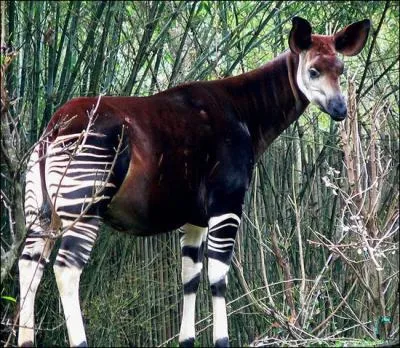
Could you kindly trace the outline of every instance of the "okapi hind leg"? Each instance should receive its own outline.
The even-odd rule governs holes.
[[[183,225],[183,232],[181,236],[182,266],[182,280],[184,293],[183,310],[179,340],[179,345],[182,347],[194,347],[195,331],[195,309],[196,295],[200,280],[201,272],[203,265],[204,249],[207,233],[207,227],[201,227],[189,224]]]
[[[68,334],[70,346],[77,347],[86,347],[87,343],[79,299],[79,286],[81,273],[88,260],[97,235],[100,219],[95,217],[80,220],[63,235],[60,247],[53,268],[64,312]]]
[[[25,347],[33,346],[34,340],[34,306],[37,290],[43,275],[44,268],[52,249],[54,242],[48,239],[44,239],[40,234],[35,233],[31,233],[26,240],[24,249],[18,263],[19,269],[20,293],[19,333],[18,336],[18,346]]]
[[[27,237],[25,241],[23,250],[18,262],[19,272],[20,294],[19,328],[18,335],[18,346],[33,346],[34,342],[34,306],[36,293],[42,277],[45,265],[49,257],[55,241],[43,237],[49,225],[49,219],[48,212],[43,212],[43,193],[40,179],[39,160],[39,146],[37,146],[33,152],[30,158],[26,180],[25,197],[25,210]]]
[[[107,130],[106,134],[101,133],[90,130],[82,142],[77,144],[81,147],[71,158],[65,150],[69,141],[73,143],[76,149],[75,139],[79,137],[80,133],[67,135],[56,139],[49,147],[46,168],[48,175],[47,180],[50,197],[55,206],[55,210],[62,222],[63,233],[59,250],[53,267],[65,317],[70,346],[87,346],[86,336],[81,311],[79,299],[79,284],[82,271],[87,262],[96,239],[99,226],[110,202],[117,191],[127,169],[127,164],[120,155],[118,148],[123,143],[118,141],[119,131]]]

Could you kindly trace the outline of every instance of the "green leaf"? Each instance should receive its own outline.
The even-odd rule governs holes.
[[[2,299],[15,303],[16,303],[16,299],[14,297],[8,296],[1,296],[1,300]]]

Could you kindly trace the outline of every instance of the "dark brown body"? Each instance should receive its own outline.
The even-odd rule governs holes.
[[[291,92],[288,62],[296,72],[296,56],[288,52],[264,66],[247,74],[215,81],[191,83],[179,86],[149,97],[102,97],[97,110],[94,129],[103,133],[118,132],[125,124],[130,156],[119,160],[120,173],[127,173],[120,187],[110,204],[105,216],[105,222],[118,229],[141,235],[146,235],[170,231],[186,223],[207,226],[209,207],[213,198],[212,191],[222,184],[232,185],[232,191],[243,185],[247,187],[254,163],[270,142],[300,115],[308,103],[298,90],[298,100]],[[61,119],[73,118],[68,127],[60,130],[53,137],[78,132],[85,128],[89,118],[84,116],[97,104],[97,98],[76,98],[64,105],[56,112],[48,127],[49,131]]]

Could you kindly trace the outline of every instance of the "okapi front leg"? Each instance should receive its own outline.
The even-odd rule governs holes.
[[[213,340],[215,347],[229,347],[228,328],[225,295],[227,287],[227,274],[229,270],[236,236],[240,221],[240,217],[232,213],[230,213],[210,218],[209,223],[209,229],[207,246],[208,254],[208,275],[212,294],[213,312]]]
[[[183,310],[179,340],[179,345],[182,347],[194,347],[195,331],[195,309],[196,295],[200,280],[201,272],[203,265],[204,247],[207,234],[207,227],[201,227],[189,224],[183,225],[183,232],[181,238],[182,262],[182,280],[184,292]]]

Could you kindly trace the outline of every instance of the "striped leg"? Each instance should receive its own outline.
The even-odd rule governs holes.
[[[95,242],[102,215],[117,189],[117,181],[114,175],[108,176],[115,155],[115,151],[104,135],[96,133],[89,133],[81,151],[77,152],[71,160],[64,149],[66,140],[76,139],[79,134],[74,134],[57,138],[49,147],[48,151],[52,156],[48,157],[46,164],[47,180],[49,195],[55,205],[56,211],[60,218],[65,232],[62,237],[61,244],[53,267],[63,307],[69,338],[70,346],[87,346],[87,342],[81,312],[79,300],[79,284],[82,271],[89,258],[91,250]]]
[[[181,237],[182,263],[182,279],[184,291],[183,312],[179,340],[180,347],[194,347],[195,329],[195,309],[196,293],[199,285],[201,272],[203,265],[204,246],[205,244],[207,233],[207,227],[201,227],[189,224],[183,226],[183,233]]]
[[[34,340],[34,305],[36,293],[43,274],[44,267],[49,256],[54,242],[42,238],[44,230],[41,225],[47,225],[40,221],[40,210],[42,206],[43,194],[42,195],[38,159],[38,148],[36,148],[30,158],[26,180],[25,199],[25,209],[27,236],[21,256],[18,263],[19,269],[20,293],[20,306],[19,323],[18,346],[33,346]]]
[[[83,268],[89,259],[90,253],[96,239],[100,218],[86,218],[81,220],[68,230],[62,238],[61,245],[55,263],[53,267],[60,296],[64,311],[68,333],[70,346],[85,347],[87,343],[79,301],[79,287],[80,277]]]
[[[20,310],[19,325],[18,346],[33,346],[34,338],[34,305],[36,293],[43,274],[45,264],[50,254],[54,242],[42,239],[38,233],[29,233],[21,256],[18,263],[19,268],[20,292]]]
[[[232,213],[230,213],[210,218],[209,223],[209,230],[207,246],[208,254],[208,275],[212,294],[213,312],[213,342],[216,347],[225,347],[229,346],[228,330],[228,326],[226,309],[225,294],[227,286],[227,274],[230,266],[236,235],[240,221],[240,217]]]

